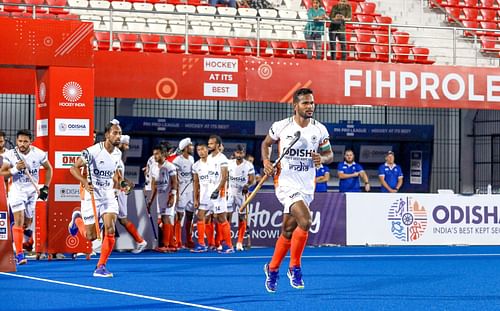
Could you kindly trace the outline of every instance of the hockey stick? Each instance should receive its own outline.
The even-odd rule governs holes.
[[[157,233],[155,228],[155,224],[149,209],[147,205],[148,205],[147,199],[147,195],[145,191],[145,189],[143,189],[143,195],[145,203],[146,210],[151,224],[155,240],[159,240],[158,239]]]
[[[249,223],[250,225],[249,215],[249,211],[248,204],[245,209],[245,213],[246,229],[248,234],[247,243],[247,248],[250,249],[251,249],[251,233]]]
[[[25,169],[22,170],[27,176],[34,187],[36,191],[38,196],[40,195],[40,189],[39,191],[38,186],[35,182],[31,174],[30,173],[28,168],[25,162]],[[24,160],[18,152],[17,149],[17,147],[16,146],[13,150],[14,153],[18,161],[26,162]]]
[[[92,190],[91,192],[90,192],[93,211],[95,222],[95,226],[97,238],[99,240],[101,240],[101,236],[99,222],[95,200],[93,188]],[[85,159],[87,163],[87,171],[90,183],[93,187],[92,174],[90,167],[91,157],[91,156],[87,149],[85,149],[82,153],[82,155]]]
[[[259,182],[255,188],[242,205],[238,211],[243,212],[247,205],[251,202],[265,182],[269,176],[266,173]],[[292,146],[299,140],[301,135],[300,131],[298,131],[294,133],[294,137],[293,139],[288,146],[279,157],[273,164],[273,168],[277,168],[276,167],[280,162],[284,156],[288,153]]]

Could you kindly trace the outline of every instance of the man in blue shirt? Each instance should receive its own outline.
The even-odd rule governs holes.
[[[394,193],[398,192],[401,187],[403,183],[403,174],[400,166],[395,163],[395,157],[393,151],[388,151],[385,158],[386,162],[379,166],[379,178],[381,185],[381,192],[387,192]]]
[[[330,175],[328,167],[324,166],[321,163],[320,167],[316,168],[316,181],[315,179],[316,185],[315,192],[327,192],[328,182],[330,178]]]
[[[360,184],[359,180],[360,176],[364,183],[364,190],[369,193],[370,189],[370,186],[367,174],[365,172],[362,166],[354,161],[355,157],[353,151],[348,148],[344,153],[344,162],[339,163],[337,168],[339,181],[339,192],[361,192]]]

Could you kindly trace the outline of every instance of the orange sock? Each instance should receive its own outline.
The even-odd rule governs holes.
[[[215,231],[216,229],[215,236],[215,242],[216,246],[219,246],[221,241],[222,239],[223,241],[223,232],[221,228],[221,224],[220,223],[216,223],[215,226]]]
[[[205,221],[198,221],[197,224],[198,237],[198,241],[199,245],[205,245],[205,232],[206,226],[204,222]]]
[[[174,225],[170,224],[167,225],[167,226],[169,233],[170,240],[169,247],[176,247],[175,237],[174,230]]]
[[[225,223],[220,224],[221,234],[222,237],[223,235],[223,240],[227,243],[225,244],[231,248],[233,247],[232,243],[231,234],[230,225],[228,221],[223,222]]]
[[[23,244],[24,230],[22,226],[13,226],[12,229],[13,238],[16,250],[16,254],[24,253],[23,252]]]
[[[132,236],[137,243],[140,243],[144,241],[144,240],[138,232],[135,226],[132,222],[129,221],[125,227],[126,229]]]
[[[298,226],[294,231],[292,235],[290,253],[290,267],[301,266],[301,260],[302,254],[306,245],[308,236],[308,231],[303,230]]]
[[[243,242],[245,231],[246,233],[246,228],[247,226],[245,221],[241,221],[239,222],[238,231],[238,243],[242,243]]]
[[[109,257],[113,250],[115,242],[115,238],[114,234],[106,234],[102,243],[102,245],[100,257],[97,266],[104,265],[106,264]]]
[[[75,219],[75,222],[79,232],[85,239],[86,237],[86,227],[84,223],[82,218],[80,217],[79,217]]]
[[[163,241],[164,247],[169,247],[170,245],[171,239],[171,235],[172,231],[171,228],[172,226],[173,225],[164,223],[163,226],[162,233],[163,237]]]
[[[180,221],[175,221],[175,237],[178,249],[182,247],[182,239],[181,234],[182,236],[181,229],[182,229]]]
[[[207,241],[209,246],[213,246],[215,245],[214,232],[214,224],[212,223],[207,223],[209,224],[205,224],[206,228]]]
[[[269,268],[274,271],[279,269],[279,265],[280,266],[282,261],[286,255],[291,246],[291,241],[286,239],[283,235],[282,236],[281,234],[276,243],[274,253],[270,263],[269,264]]]

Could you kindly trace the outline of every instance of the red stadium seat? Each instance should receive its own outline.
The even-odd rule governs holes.
[[[358,15],[370,15],[374,16],[379,15],[381,14],[376,13],[376,3],[370,2],[362,2],[358,4],[361,9],[361,11],[356,14]]]
[[[230,49],[230,54],[233,55],[241,55],[243,56],[250,55],[250,52],[247,52],[246,50],[248,46],[248,40],[244,39],[236,38],[230,38],[226,41],[228,41]]]
[[[140,51],[141,49],[137,47],[136,46],[137,41],[139,36],[137,34],[123,33],[118,33],[118,38],[120,42],[120,50],[123,51]]]
[[[407,46],[394,46],[392,47],[393,53],[393,60],[397,63],[414,63],[414,60],[410,59],[409,58],[410,52],[410,48]]]
[[[158,47],[158,46],[160,39],[160,35],[154,34],[141,34],[140,37],[141,40],[143,45],[143,51],[146,52],[164,52],[164,50]]]
[[[291,42],[294,52],[295,58],[300,58],[304,59],[307,58],[307,45],[306,41],[294,41],[292,42]]]
[[[408,46],[409,44],[410,34],[406,32],[398,31],[399,32],[394,32],[393,35],[395,45],[404,46]]]
[[[500,52],[500,48],[496,48],[497,38],[493,36],[481,36],[480,38],[482,47],[481,50],[481,52],[486,53],[496,53]]]
[[[253,56],[257,56],[257,48],[259,51],[259,55],[262,57],[268,57],[273,55],[271,54],[266,52],[268,46],[268,42],[264,40],[260,40],[258,45],[260,46],[258,48],[257,45],[257,40],[255,39],[251,39],[250,38],[249,43],[251,47],[251,53]]]
[[[202,49],[204,42],[204,37],[198,36],[189,36],[188,39],[188,49],[189,53],[196,54],[201,54],[199,55],[207,54],[208,51]]]
[[[479,14],[479,10],[476,8],[464,8],[463,11],[465,16],[466,17],[462,20],[475,21],[478,19]]]
[[[497,12],[497,10],[491,9],[482,9],[481,8],[480,13],[481,11],[482,21],[495,21]]]
[[[447,0],[446,2],[441,5],[444,7],[455,7],[459,8],[461,6],[460,4],[460,0]]]
[[[373,36],[373,32],[371,30],[361,29],[357,29],[356,28],[355,33],[357,39],[356,43],[359,44],[372,44],[371,39],[372,41]]]
[[[354,24],[353,27],[355,29],[361,29],[370,30],[374,29],[374,25],[371,24],[373,24],[375,20],[374,16],[368,15],[356,15],[355,17],[355,21],[362,23],[371,23],[369,24]]]
[[[380,24],[392,24],[392,18],[388,16],[376,16],[375,18],[377,23]],[[380,30],[384,30],[388,31],[389,27],[390,26],[384,25],[380,25],[382,26],[378,26],[379,31]],[[397,31],[397,28],[391,26],[391,32]]]
[[[184,46],[185,41],[185,37],[183,36],[174,36],[164,35],[164,40],[166,44],[168,54],[169,53],[184,53],[183,44]]]
[[[478,6],[478,0],[464,0],[464,7],[473,8],[477,8]]]
[[[461,8],[457,7],[446,7],[446,9],[447,19],[448,23],[457,23],[460,19],[461,12]]]
[[[273,55],[274,57],[285,58],[292,58],[294,54],[290,54],[289,55],[288,50],[290,47],[290,45],[288,41],[271,41],[271,45],[273,49]]]
[[[433,64],[436,62],[433,60],[428,59],[429,53],[429,48],[415,47],[411,49],[415,63],[420,64]]]
[[[67,1],[65,0],[47,0],[47,4],[51,6],[55,6],[66,7],[67,5]],[[60,15],[63,14],[68,14],[69,12],[69,11],[63,8],[49,8],[49,13],[52,14]]]
[[[306,8],[307,9],[311,8],[312,6],[312,2],[314,1],[310,0],[302,0],[303,4]]]
[[[389,60],[389,47],[386,45],[376,45],[373,47],[376,55],[377,61],[382,62],[388,62]]]
[[[462,22],[465,28],[479,28],[479,22],[477,21],[471,21],[465,20]],[[476,31],[472,30],[464,30],[464,36],[468,37],[476,35]]]
[[[355,44],[356,58],[356,60],[361,61],[367,61],[372,62],[377,61],[377,57],[372,56],[373,52],[374,52],[373,47],[372,45],[362,44]]]
[[[486,8],[493,8],[494,6],[494,4],[495,0],[480,0],[481,7]]]
[[[108,32],[95,32],[94,34],[97,41],[97,46],[99,50],[109,50],[110,48],[110,33]]]
[[[33,5],[36,6],[35,12],[37,13],[35,14],[45,14],[48,12],[47,8],[38,7],[39,5],[43,5],[45,1],[43,0],[25,0],[26,5],[27,4],[26,8],[26,12],[31,13],[33,12]]]
[[[225,44],[225,40],[224,38],[216,37],[207,37],[206,39],[208,44],[209,54],[218,55],[228,55],[229,53],[230,52],[224,50]]]
[[[376,30],[372,32],[374,33],[377,44],[381,45],[384,44],[388,44],[389,42],[389,35],[388,31],[380,30]]]
[[[328,15],[329,15],[334,5],[338,4],[338,0],[324,0],[323,3],[324,8]]]
[[[491,31],[479,31],[477,34],[477,35],[482,36],[482,35],[489,36],[500,36],[500,32],[498,30],[498,24],[494,22],[480,22],[481,28],[487,30],[493,30]]]
[[[8,5],[4,5],[3,10],[5,12],[25,12],[25,7],[21,6]],[[4,0],[3,2],[7,3],[18,4],[23,4],[23,1],[21,0]]]

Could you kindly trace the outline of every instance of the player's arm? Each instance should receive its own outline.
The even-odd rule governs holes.
[[[151,196],[147,203],[146,209],[147,208],[149,212],[157,193],[157,186],[155,177],[152,177],[151,180]]]
[[[80,182],[88,192],[92,192],[93,191],[93,187],[88,182],[87,177],[83,176],[81,168],[87,165],[86,164],[86,163],[80,156],[76,161],[74,165],[70,168],[70,172],[72,176]]]
[[[322,176],[317,177],[316,180],[317,183],[321,183],[328,182],[330,178],[330,173],[328,172],[324,172],[326,173]]]
[[[11,171],[10,172],[11,167],[10,163],[8,161],[4,161],[0,169],[0,175],[6,177],[4,178],[8,178],[12,176],[13,175]]]
[[[265,137],[265,138],[261,145],[261,154],[264,167],[264,173],[269,176],[273,175],[274,173],[274,169],[271,161],[270,160],[271,151],[272,149],[272,145],[276,143],[276,141],[271,138],[269,134]]]
[[[248,181],[247,183],[243,185],[242,192],[242,194],[246,195],[248,192],[249,187],[250,187],[255,184],[255,174],[248,174]]]
[[[398,177],[398,182],[395,190],[398,191],[400,191],[398,190],[402,187],[403,181],[403,177],[402,175]]]
[[[46,171],[45,177],[44,186],[49,187],[50,184],[52,179],[53,173],[53,168],[50,162],[49,161],[45,161],[45,162],[41,164],[44,168]]]
[[[387,183],[385,180],[385,175],[379,175],[379,180],[383,188],[384,187],[387,191],[392,192],[396,192],[396,190],[392,189]]]
[[[194,173],[193,174],[193,204],[195,209],[197,209],[199,207],[200,199],[200,187],[198,174]]]
[[[368,176],[364,170],[363,170],[359,172],[361,179],[364,183],[364,187],[366,192],[369,192],[370,190],[370,186]]]
[[[221,169],[221,179],[220,183],[217,188],[220,194],[221,190],[225,189],[226,185],[228,181],[228,166],[222,166]]]
[[[312,157],[314,163],[316,167],[318,167],[322,164],[329,164],[333,162],[333,152],[328,137],[327,137],[322,141],[324,142],[320,143],[318,152],[313,152]]]
[[[0,175],[5,176],[3,177],[8,178],[16,174],[20,171],[24,170],[26,167],[24,161],[19,161],[14,165],[13,165],[7,160],[6,162],[5,157],[2,166],[0,170]]]
[[[346,179],[358,177],[360,174],[359,172],[355,172],[350,174],[347,174],[342,171],[338,171],[338,175],[337,173],[339,179]]]
[[[174,174],[169,176],[171,176],[170,181],[170,189],[171,189],[169,197],[169,201],[168,203],[170,207],[174,206],[176,201],[177,201],[178,190],[178,179],[174,169],[173,173]]]

